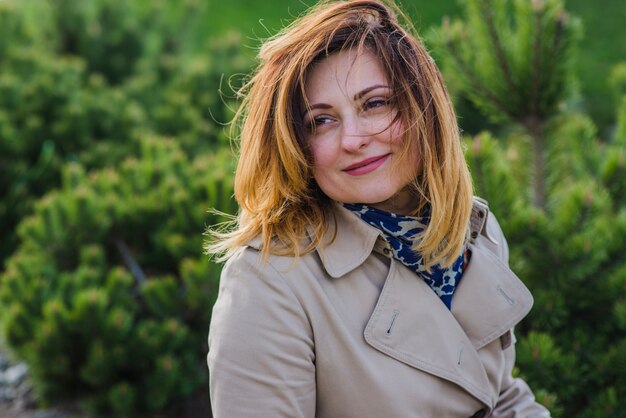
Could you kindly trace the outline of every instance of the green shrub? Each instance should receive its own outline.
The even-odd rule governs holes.
[[[473,175],[476,193],[490,201],[490,208],[498,217],[509,242],[511,266],[530,288],[535,298],[534,308],[518,330],[518,372],[524,376],[555,417],[623,416],[626,396],[624,350],[625,345],[626,255],[623,250],[626,239],[626,130],[626,105],[618,110],[617,129],[610,142],[598,140],[597,129],[588,117],[570,106],[573,71],[570,60],[579,31],[578,20],[566,14],[561,0],[515,1],[469,0],[465,3],[467,19],[444,25],[439,45],[447,51],[446,67],[488,117],[506,123],[496,139],[486,132],[468,140],[466,157]],[[613,83],[619,84],[624,69],[616,69]]]
[[[32,48],[11,51],[0,70],[0,168],[3,179],[8,179],[0,184],[0,230],[4,238],[0,254],[1,261],[15,248],[16,241],[13,229],[23,215],[30,211],[34,199],[59,184],[61,167],[66,160],[75,160],[81,151],[107,136],[125,138],[129,129],[136,122],[132,113],[124,112],[128,105],[123,95],[101,87],[97,77],[89,77],[81,60],[77,58],[55,58]]]
[[[575,148],[565,149],[547,164],[549,174],[555,173],[547,192],[546,209],[535,208],[528,194],[520,193],[528,185],[515,181],[515,173],[524,163],[510,158],[517,155],[515,142],[500,144],[491,136],[484,134],[469,141],[467,158],[475,179],[476,193],[490,201],[490,208],[499,218],[510,245],[511,266],[530,288],[535,298],[534,308],[518,331],[519,338],[517,363],[521,373],[538,393],[548,396],[547,403],[555,417],[590,417],[605,416],[606,411],[623,411],[625,363],[619,360],[626,340],[624,332],[626,321],[626,256],[623,252],[623,244],[626,240],[626,207],[623,196],[625,162],[623,145],[608,146],[597,142],[583,153]],[[584,134],[572,127],[577,116],[572,116],[569,123],[554,135],[565,143],[571,138],[584,139]]]
[[[78,162],[65,165],[61,188],[47,194],[36,203],[34,212],[17,227],[21,243],[14,255],[8,259],[6,271],[0,278],[0,304],[5,307],[0,315],[5,340],[17,355],[28,362],[37,390],[44,401],[51,402],[66,398],[79,399],[86,409],[120,415],[159,410],[173,401],[188,395],[207,379],[204,363],[206,334],[220,270],[201,255],[203,225],[218,222],[217,217],[206,214],[206,208],[215,207],[226,212],[235,212],[231,196],[233,163],[227,151],[190,159],[173,140],[146,137],[140,141],[140,152],[113,167],[87,173]]]
[[[176,5],[159,2],[140,2],[128,3],[110,0],[79,2],[63,0],[5,0],[0,3],[0,147],[0,208],[0,267],[18,243],[14,228],[21,218],[30,213],[37,198],[60,185],[62,167],[68,162],[78,161],[88,170],[116,164],[139,149],[139,137],[151,134],[175,137],[188,155],[214,151],[228,143],[223,126],[232,116],[231,106],[233,93],[228,87],[228,81],[233,75],[247,71],[251,63],[240,51],[240,37],[234,34],[216,41],[206,43],[190,55],[181,44],[188,23],[199,4],[192,2]]]

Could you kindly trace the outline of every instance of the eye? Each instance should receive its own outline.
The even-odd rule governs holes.
[[[319,115],[314,117],[313,117],[309,120],[305,120],[305,125],[311,130],[316,129],[314,128],[318,127],[332,123],[334,120],[333,118],[327,115]]]
[[[313,119],[313,123],[317,126],[323,125],[329,123],[330,123],[334,120],[329,116],[323,115],[322,116],[318,116],[314,118]]]
[[[364,103],[364,110],[367,110],[374,109],[387,106],[389,104],[389,100],[385,98],[380,97],[376,97],[368,100]]]

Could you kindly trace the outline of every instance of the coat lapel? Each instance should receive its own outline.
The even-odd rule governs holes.
[[[478,354],[478,350],[506,333],[526,315],[532,306],[532,298],[528,290],[509,268],[502,263],[494,253],[480,245],[480,240],[477,245],[470,246],[472,258],[455,293],[450,312],[427,284],[397,262],[393,261],[384,287],[364,332],[365,340],[374,348],[410,366],[455,383],[493,409],[497,400],[493,396],[485,369]]]
[[[381,231],[367,224],[340,204],[335,204],[332,222],[328,223],[326,234],[322,241],[322,245],[316,249],[326,272],[335,279],[341,277],[360,266],[371,254],[377,241],[382,235]]]
[[[389,272],[375,308],[364,330],[364,338],[369,345],[387,355],[410,366],[458,385],[492,409],[498,401],[491,390],[487,375],[478,353],[479,350],[508,331],[526,315],[532,306],[532,296],[515,274],[486,246],[486,239],[497,245],[486,231],[487,207],[476,201],[472,218],[472,231],[478,232],[470,245],[472,258],[455,293],[450,311],[424,281],[398,262],[391,259]],[[333,224],[329,226],[324,244],[317,249],[324,268],[331,277],[338,279],[362,264],[382,237],[380,231],[366,224],[341,206],[337,205]]]
[[[401,362],[420,370],[447,380],[460,386],[487,405],[493,407],[496,401],[492,396],[488,379],[477,352],[459,324],[442,302],[423,280],[419,279],[414,273],[394,261],[391,265],[389,274],[374,311],[369,320],[364,332],[365,339],[370,346]]]
[[[529,291],[517,276],[494,254],[489,250],[483,247],[479,242],[476,246],[471,246],[472,256],[471,260],[454,295],[451,311],[476,350],[480,349],[514,327],[519,321],[527,315],[533,305],[533,299]]]

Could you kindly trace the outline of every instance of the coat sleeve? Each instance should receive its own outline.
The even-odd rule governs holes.
[[[315,416],[315,363],[313,338],[310,324],[300,302],[282,275],[261,259],[256,251],[247,249],[226,263],[222,273],[218,298],[213,310],[209,334],[209,346],[208,361],[210,381],[210,394],[213,414],[217,418],[256,417],[280,417],[301,418]]]
[[[498,401],[491,417],[496,418],[550,418],[550,412],[543,406],[536,402],[532,391],[525,381],[519,378],[513,378],[512,374],[512,370],[515,363],[515,339],[512,329],[509,333],[512,342],[509,348],[505,350],[504,354],[507,358],[505,364],[509,367],[505,367]],[[495,236],[498,243],[500,259],[507,265],[509,261],[509,248],[505,237],[497,221],[491,213],[489,217],[488,232],[491,236]]]
[[[509,373],[504,382],[505,388],[500,394],[496,407],[491,416],[493,418],[550,418],[550,414],[547,409],[535,401],[534,395],[529,387],[523,380],[518,378],[513,379]]]

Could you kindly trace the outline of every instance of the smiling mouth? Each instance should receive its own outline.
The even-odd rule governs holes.
[[[390,154],[382,155],[366,159],[359,162],[346,167],[343,171],[348,174],[354,176],[358,176],[362,175],[367,174],[375,170],[379,167],[389,158]]]

